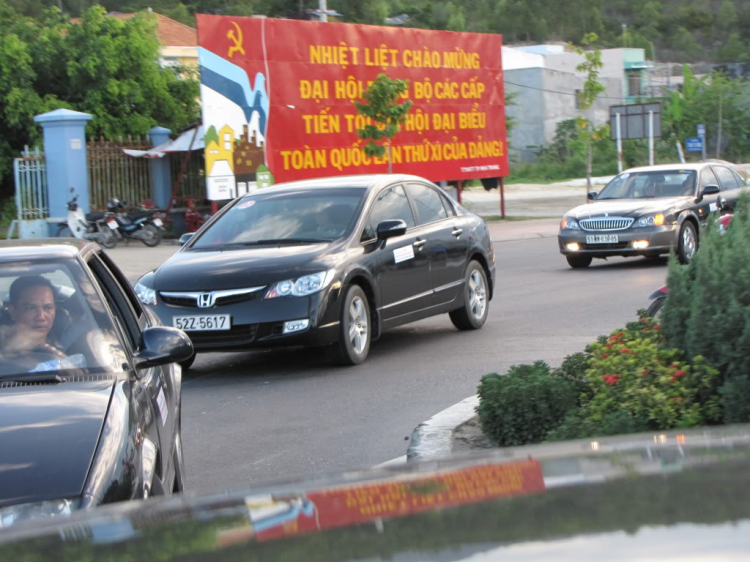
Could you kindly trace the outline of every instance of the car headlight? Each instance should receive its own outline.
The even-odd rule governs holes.
[[[641,217],[638,221],[639,226],[643,227],[652,226],[662,226],[665,222],[665,215],[661,213],[656,214],[648,216]]]
[[[23,504],[0,508],[0,528],[6,528],[22,521],[33,520],[52,517],[67,516],[80,507],[81,498],[74,498],[70,499],[62,499]]]
[[[335,269],[304,276],[295,280],[291,279],[282,281],[272,285],[266,297],[268,299],[290,295],[295,296],[306,296],[321,291],[331,283],[335,273]]]
[[[137,282],[134,287],[135,292],[140,301],[144,304],[149,305],[156,305],[156,291],[153,289],[148,287],[140,282]]]
[[[561,222],[561,229],[566,229],[577,230],[581,229],[576,219],[571,217],[565,216]]]
[[[143,488],[143,497],[146,498],[150,497],[155,469],[155,465],[157,453],[155,444],[149,438],[144,438],[142,445],[141,456],[141,473]]]

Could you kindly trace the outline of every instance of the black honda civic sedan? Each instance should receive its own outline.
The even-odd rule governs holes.
[[[181,370],[174,364],[193,355],[192,343],[181,330],[161,326],[157,316],[141,305],[124,276],[97,245],[90,242],[55,240],[0,242],[0,405],[0,529],[21,521],[61,515],[107,503],[180,491],[185,486],[181,437]]]
[[[453,202],[442,190],[421,177],[402,175],[371,175],[319,179],[283,184],[240,197],[226,206],[184,244],[183,248],[157,269],[141,277],[135,288],[141,302],[151,306],[165,324],[186,330],[197,351],[232,351],[271,346],[325,346],[336,363],[353,365],[365,361],[371,344],[385,329],[442,313],[449,313],[454,326],[463,330],[480,329],[486,320],[495,279],[494,252],[484,220]],[[182,364],[186,369],[193,359]]]

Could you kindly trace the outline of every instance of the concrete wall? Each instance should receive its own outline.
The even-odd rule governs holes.
[[[545,134],[545,114],[544,77],[544,68],[527,68],[523,69],[505,71],[506,93],[515,92],[515,105],[506,107],[506,115],[515,121],[515,125],[509,139],[509,153],[512,159],[520,162],[534,159],[537,151],[536,147],[544,144]],[[516,86],[510,83],[521,84],[537,89]]]

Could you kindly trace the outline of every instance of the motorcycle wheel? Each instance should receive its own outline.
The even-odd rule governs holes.
[[[144,232],[149,232],[150,236],[144,237],[142,240],[145,245],[149,247],[153,247],[158,246],[161,240],[162,236],[161,229],[151,224],[148,224],[143,227]]]
[[[658,298],[653,301],[647,310],[647,315],[653,319],[653,320],[657,320],[660,316],[662,307],[664,303],[665,298]]]
[[[113,231],[108,228],[104,228],[99,233],[98,241],[105,249],[112,249],[116,247],[117,243],[117,237]]]
[[[56,236],[58,237],[65,238],[74,238],[74,236],[69,226],[65,225],[62,225],[58,228]]]

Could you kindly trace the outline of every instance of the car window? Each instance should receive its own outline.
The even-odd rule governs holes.
[[[715,166],[714,169],[721,183],[721,188],[725,190],[735,189],[739,187],[737,180],[730,169],[722,166]]]
[[[373,204],[361,238],[364,241],[376,238],[377,225],[386,220],[403,220],[406,224],[408,229],[417,225],[403,187],[398,185],[387,188],[381,191]]]
[[[448,216],[456,216],[455,208],[453,206],[446,196],[445,196],[441,194],[441,198],[446,211]]]
[[[137,317],[124,293],[120,288],[116,279],[98,256],[94,255],[89,261],[88,264],[102,289],[115,314],[115,318],[120,324],[129,340],[133,351],[137,348],[140,337],[140,329]]]
[[[601,192],[597,195],[596,200],[611,199],[631,199],[688,196],[694,194],[697,174],[694,170],[674,169],[676,170],[654,170],[635,172],[626,172],[619,174],[609,182]]]
[[[745,187],[746,183],[745,179],[736,172],[732,170],[732,172],[738,182],[739,187]]]
[[[407,192],[417,211],[418,219],[420,224],[426,224],[440,220],[448,217],[441,195],[435,190],[423,184],[407,184]]]
[[[105,304],[80,262],[73,260],[64,261],[4,263],[0,275],[0,293],[2,300],[0,311],[0,379],[25,373],[54,371],[64,375],[73,374],[89,375],[122,372],[127,356]]]
[[[242,198],[224,213],[193,242],[189,245],[187,249],[215,249],[222,246],[242,246],[267,243],[306,241],[331,241],[348,235],[356,222],[366,192],[365,188],[347,188],[327,189],[323,187],[303,190],[264,193],[262,190]]]
[[[705,187],[710,185],[719,186],[719,183],[713,171],[708,166],[701,171],[701,188],[705,188]]]
[[[141,304],[134,292],[130,284],[119,269],[104,252],[98,254],[98,256],[117,282],[121,290],[125,295],[131,307],[138,318],[141,318],[143,311]]]

